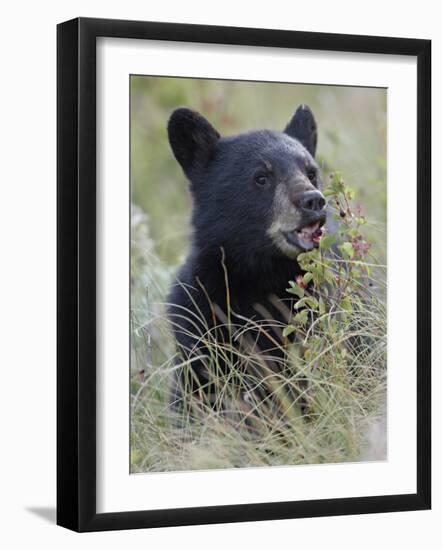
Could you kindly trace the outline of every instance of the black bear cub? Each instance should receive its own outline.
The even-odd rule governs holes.
[[[299,253],[318,247],[326,217],[326,202],[321,192],[322,182],[315,156],[317,141],[317,125],[309,107],[301,104],[283,131],[261,130],[224,137],[200,114],[187,108],[180,108],[174,111],[168,123],[168,136],[173,153],[189,181],[193,202],[192,226],[193,232],[190,252],[171,289],[168,299],[168,315],[174,331],[179,356],[171,404],[179,408],[184,394],[195,393],[212,403],[217,403],[217,376],[235,378],[235,373],[251,374],[250,388],[241,389],[240,396],[259,386],[259,377],[265,378],[265,372],[256,366],[261,362],[244,359],[253,352],[262,358],[262,363],[273,372],[281,372],[283,368],[282,330],[289,320],[291,295],[287,293],[288,281],[303,273],[296,260]],[[232,348],[238,350],[237,358],[232,358]],[[261,400],[266,397],[261,387]]]

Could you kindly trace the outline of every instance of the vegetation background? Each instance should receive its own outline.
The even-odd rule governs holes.
[[[210,418],[191,443],[182,443],[170,427],[167,396],[175,351],[164,311],[164,299],[177,268],[183,261],[189,246],[191,201],[186,180],[169,147],[166,129],[168,117],[176,107],[187,106],[200,112],[224,135],[260,128],[283,129],[299,104],[306,103],[312,108],[319,127],[318,160],[326,182],[329,174],[338,170],[355,193],[355,203],[368,220],[363,232],[371,244],[371,254],[382,267],[386,264],[386,155],[387,133],[386,123],[387,93],[385,89],[159,77],[131,76],[131,180],[132,202],[131,283],[131,423],[131,467],[133,472],[198,469],[283,464],[327,462],[386,458],[384,409],[386,390],[385,376],[377,380],[374,401],[367,410],[359,402],[354,406],[363,410],[363,422],[356,421],[353,412],[340,418],[329,418],[328,435],[332,430],[342,436],[307,443],[308,431],[299,432],[293,448],[268,453],[268,444],[264,453],[224,426],[210,424]],[[385,366],[385,352],[375,357]],[[379,334],[379,343],[384,347],[386,334]]]

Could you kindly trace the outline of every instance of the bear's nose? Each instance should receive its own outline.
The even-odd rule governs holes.
[[[324,197],[319,190],[312,190],[303,193],[299,199],[299,205],[303,210],[317,212],[321,211],[325,208],[326,202]]]

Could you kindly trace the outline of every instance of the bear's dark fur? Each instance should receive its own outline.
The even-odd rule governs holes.
[[[212,354],[207,348],[207,333],[220,325],[215,337],[225,341],[232,338],[232,331],[252,320],[255,330],[247,334],[257,349],[277,370],[278,345],[275,340],[281,341],[281,328],[287,324],[290,296],[287,292],[288,282],[302,273],[296,259],[299,253],[317,246],[325,219],[325,201],[320,191],[322,183],[318,167],[314,159],[317,141],[317,128],[312,112],[307,106],[301,105],[283,131],[260,130],[223,138],[203,116],[187,108],[180,108],[174,111],[169,121],[168,132],[171,148],[189,181],[193,202],[193,234],[190,252],[168,296],[168,315],[173,327],[180,358],[185,364],[178,372],[172,400],[177,402],[181,397],[184,380],[192,379],[192,390],[205,389],[206,394],[215,391],[209,382],[208,363]],[[230,368],[228,363],[218,358],[216,368],[224,372]],[[261,330],[270,320],[274,322],[269,330]]]

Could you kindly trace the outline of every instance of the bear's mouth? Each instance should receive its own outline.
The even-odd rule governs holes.
[[[308,223],[293,230],[288,232],[283,232],[286,241],[292,246],[303,249],[304,251],[308,251],[318,247],[323,234],[323,226],[325,222],[325,218],[312,222]]]

